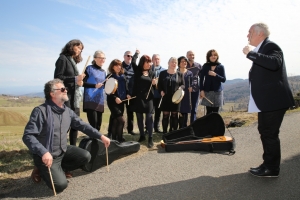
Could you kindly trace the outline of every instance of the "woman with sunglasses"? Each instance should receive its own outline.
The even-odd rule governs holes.
[[[56,67],[54,73],[54,78],[58,78],[62,80],[64,84],[67,89],[69,100],[65,102],[65,105],[72,109],[80,117],[80,102],[82,94],[80,88],[82,85],[85,74],[80,74],[77,67],[77,64],[82,61],[81,53],[84,47],[80,40],[75,39],[68,42],[63,48],[58,59],[55,64]],[[78,131],[71,128],[69,134],[70,145],[76,146]]]
[[[178,63],[179,71],[183,74],[185,83],[185,94],[181,102],[179,117],[179,128],[182,128],[187,127],[188,114],[191,113],[192,106],[191,102],[191,98],[192,86],[191,86],[193,78],[193,73],[189,70],[187,70],[187,63],[188,61],[186,57],[182,56],[178,58]]]
[[[109,108],[111,113],[111,117],[109,127],[111,127],[112,139],[120,142],[124,142],[125,140],[123,137],[123,129],[125,122],[123,115],[124,111],[124,102],[121,100],[132,98],[128,94],[128,90],[126,78],[124,74],[124,70],[122,67],[122,63],[119,59],[114,59],[110,64],[108,68],[108,70],[111,74],[110,78],[113,78],[117,80],[118,84],[116,91],[112,94],[107,94],[107,104]]]
[[[150,57],[147,55],[143,55],[140,59],[138,66],[134,65],[134,78],[133,97],[137,97],[130,102],[133,107],[133,111],[136,112],[137,119],[140,136],[138,143],[146,140],[145,134],[144,119],[144,113],[145,115],[145,121],[148,133],[148,143],[147,147],[152,148],[154,144],[153,143],[152,132],[153,134],[153,119],[152,115],[154,112],[153,100],[154,94],[154,90],[153,86],[156,85],[156,81],[154,72],[151,69],[152,62]]]
[[[158,90],[160,91],[162,98],[160,107],[163,113],[162,125],[163,129],[163,133],[167,133],[167,129],[169,124],[169,118],[170,120],[170,126],[171,130],[177,130],[178,126],[178,112],[180,111],[180,107],[181,103],[176,104],[172,102],[172,98],[174,94],[180,87],[184,90],[184,81],[183,74],[175,69],[178,63],[177,58],[173,57],[172,56],[169,60],[168,65],[168,69],[164,71],[161,72],[159,76],[158,86]],[[171,113],[171,118],[170,116]]]
[[[222,85],[226,80],[225,72],[224,67],[218,60],[219,56],[216,50],[212,49],[207,52],[206,58],[206,62],[203,66],[202,71],[200,77],[200,98],[203,98],[201,104],[202,105],[206,106],[206,115],[207,115],[213,112],[218,112],[220,107],[223,105],[223,89]],[[211,102],[207,101],[210,100]]]
[[[99,50],[94,53],[94,60],[92,61],[92,65],[87,66],[85,72],[84,72],[86,76],[85,77],[83,81],[84,92],[83,101],[83,111],[87,113],[87,118],[91,126],[100,131],[102,122],[102,114],[104,111],[104,98],[103,89],[104,91],[103,83],[105,80],[106,76],[106,72],[102,68],[102,67],[105,62],[105,54],[101,51]]]

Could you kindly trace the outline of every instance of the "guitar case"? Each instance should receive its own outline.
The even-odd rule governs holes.
[[[80,141],[79,147],[86,150],[90,152],[91,156],[91,158],[90,162],[80,168],[87,172],[92,172],[102,167],[107,165],[106,154],[106,149],[102,141],[98,139],[90,138],[85,138]],[[108,163],[110,164],[115,160],[124,155],[132,154],[133,153],[138,152],[140,148],[140,144],[138,142],[132,141],[125,142],[121,143],[115,140],[111,140],[110,142],[110,146],[108,148]]]
[[[166,152],[185,151],[197,151],[220,152],[228,152],[234,155],[235,141],[233,137],[231,141],[209,142],[199,142],[205,138],[211,138],[219,136],[224,136],[225,132],[225,125],[223,120],[221,116],[217,113],[212,113],[202,117],[195,120],[192,124],[187,127],[177,130],[168,133],[163,135],[164,147]],[[198,142],[189,142],[187,141],[198,140]]]

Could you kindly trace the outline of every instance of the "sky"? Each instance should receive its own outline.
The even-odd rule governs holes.
[[[55,63],[64,45],[72,39],[80,39],[85,46],[82,53],[83,61],[77,65],[81,73],[89,55],[92,57],[96,50],[102,50],[107,58],[103,68],[106,69],[111,61],[116,58],[122,60],[125,51],[129,50],[133,52],[137,49],[143,54],[151,56],[155,53],[161,54],[161,65],[166,68],[170,57],[186,56],[187,51],[192,50],[195,54],[195,61],[201,64],[205,63],[207,52],[211,49],[217,50],[220,62],[224,65],[227,80],[239,78],[247,79],[251,63],[242,52],[243,47],[247,45],[247,34],[251,25],[258,22],[263,22],[268,24],[271,33],[270,40],[274,41],[282,48],[289,76],[300,75],[300,70],[298,66],[300,54],[300,25],[299,21],[300,15],[300,0],[146,0],[28,0],[1,0],[0,5],[0,67],[1,71],[0,86],[0,94],[24,94],[34,92],[42,92],[44,84],[53,78]]]

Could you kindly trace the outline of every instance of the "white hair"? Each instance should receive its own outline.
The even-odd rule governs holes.
[[[261,33],[261,32],[265,35],[263,36],[269,37],[270,33],[269,29],[267,25],[268,24],[262,23],[257,23],[253,24],[254,29],[256,33]]]

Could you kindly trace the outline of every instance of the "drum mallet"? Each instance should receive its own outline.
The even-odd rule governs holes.
[[[52,174],[49,166],[48,169],[51,181],[54,194],[54,196],[56,196],[56,192],[53,181]]]
[[[106,146],[106,156],[107,168],[107,172],[109,172],[108,158],[108,148]]]

